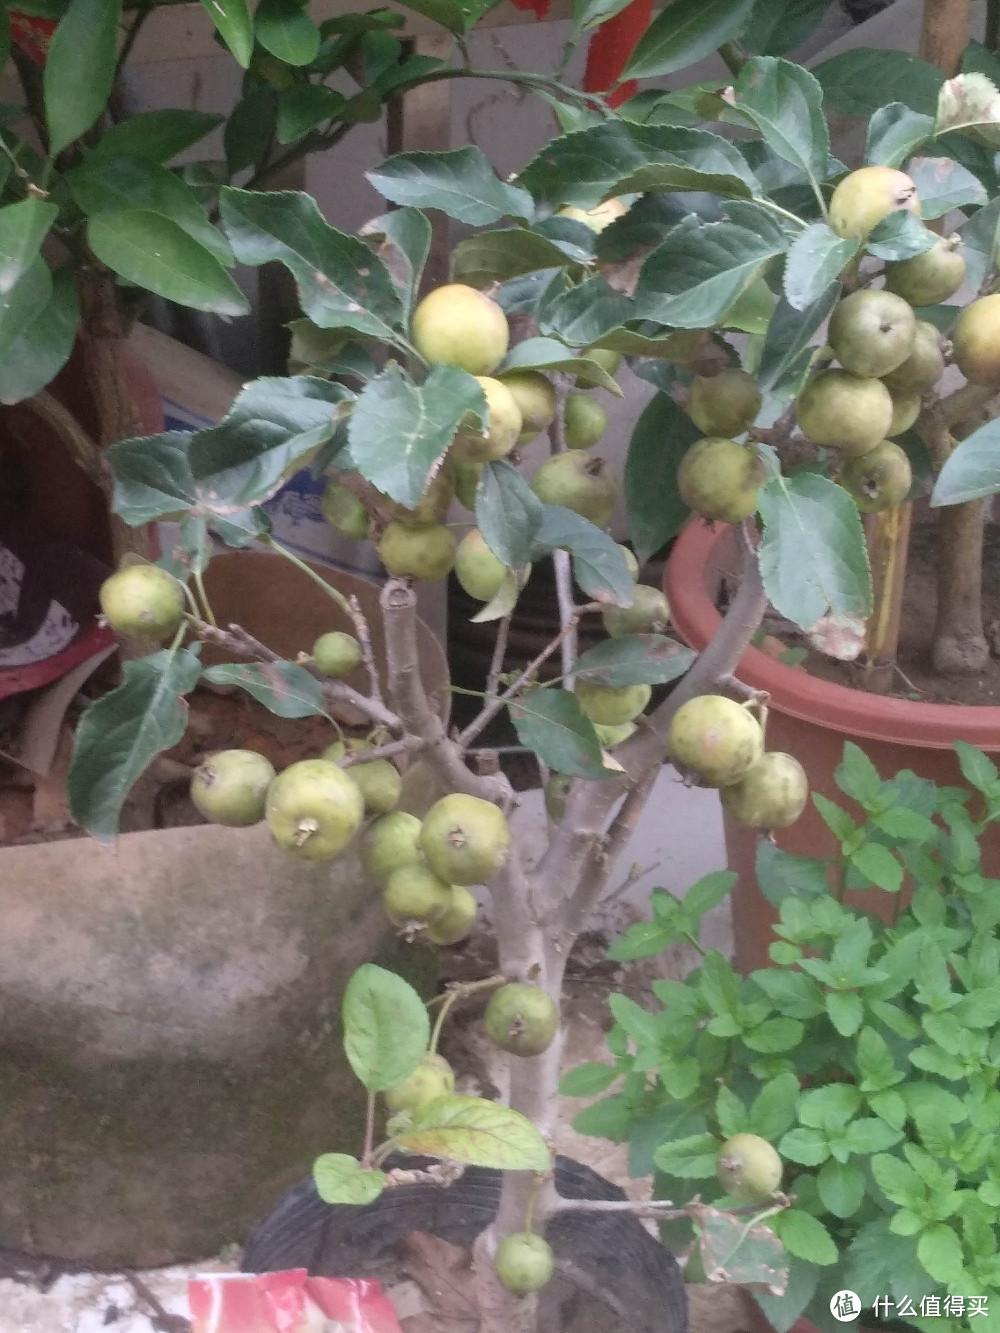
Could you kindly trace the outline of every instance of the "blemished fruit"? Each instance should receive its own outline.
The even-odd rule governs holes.
[[[498,807],[480,798],[453,792],[437,801],[424,817],[420,838],[421,850],[432,870],[448,884],[470,885],[490,882],[505,864],[510,850],[511,833],[506,817]]]
[[[970,383],[988,386],[1000,383],[1000,294],[991,294],[973,301],[962,310],[957,319],[952,337],[954,359],[961,372]]]
[[[547,816],[554,823],[558,824],[562,819],[565,813],[567,795],[572,784],[572,778],[564,774],[551,774],[544,787],[544,803]]]
[[[636,584],[633,593],[633,604],[629,607],[607,606],[602,612],[602,619],[605,631],[612,638],[633,634],[663,634],[669,622],[670,609],[666,598],[660,590],[644,584]]]
[[[575,450],[589,449],[599,441],[606,432],[608,423],[607,413],[600,403],[585,393],[570,393],[566,399],[564,413],[566,447]]]
[[[401,1082],[385,1092],[384,1097],[388,1109],[394,1112],[405,1111],[414,1112],[440,1097],[449,1095],[455,1091],[455,1077],[453,1069],[445,1058],[435,1053],[426,1055],[414,1072]]]
[[[390,518],[408,526],[416,526],[438,523],[443,519],[455,494],[453,463],[449,456],[426,485],[424,492],[413,509],[407,508],[379,492],[380,505],[387,511]]]
[[[711,377],[696,376],[692,385],[688,413],[699,429],[709,436],[731,437],[744,433],[753,423],[761,407],[762,395],[756,380],[744,370],[732,366]]]
[[[947,300],[960,288],[965,278],[967,264],[959,250],[960,238],[956,236],[938,238],[930,249],[907,260],[887,263],[885,267],[886,288],[915,306],[931,306]]]
[[[556,1036],[559,1026],[559,1015],[556,1003],[547,992],[538,986],[516,982],[503,985],[491,995],[484,1014],[484,1027],[491,1040],[508,1053],[527,1058],[540,1054],[547,1049]]]
[[[402,866],[418,863],[421,859],[419,844],[421,821],[414,815],[401,811],[394,811],[374,821],[366,831],[362,843],[361,854],[365,871],[376,884],[383,885],[391,873]]]
[[[590,361],[594,362],[612,376],[617,375],[621,362],[621,355],[616,351],[607,348],[591,347],[583,350],[580,355]]]
[[[404,927],[412,923],[425,924],[442,918],[452,903],[450,885],[434,874],[432,870],[419,861],[403,865],[388,876],[382,888],[382,902],[387,915],[394,925]]]
[[[675,765],[698,776],[707,785],[721,787],[740,781],[764,753],[763,733],[758,720],[744,707],[723,695],[707,694],[686,701],[675,713],[669,728],[669,753]]]
[[[519,1232],[505,1237],[498,1246],[494,1261],[494,1267],[501,1284],[509,1291],[517,1295],[525,1295],[538,1291],[548,1284],[554,1272],[554,1256],[550,1246],[542,1237],[530,1232]]]
[[[452,461],[456,497],[463,506],[470,511],[475,511],[475,497],[484,464],[471,459],[455,458]]]
[[[920,394],[893,394],[893,413],[889,428],[886,433],[888,438],[894,438],[904,433],[913,426],[920,414],[922,406],[922,400]]]
[[[455,556],[455,575],[463,590],[471,597],[484,602],[490,601],[502,587],[510,570],[489,548],[480,530],[474,527],[459,542]]]
[[[509,343],[509,331],[506,316],[498,304],[478,290],[463,284],[448,284],[434,290],[421,300],[414,311],[411,327],[411,339],[419,354],[431,364],[440,363],[458,366],[474,376],[490,375],[506,355]]]
[[[610,520],[617,495],[617,484],[614,476],[601,459],[577,452],[570,452],[552,456],[538,468],[531,479],[531,488],[544,503],[561,505],[572,510],[602,529]]]
[[[557,216],[570,218],[582,223],[595,233],[600,233],[628,211],[627,207],[619,198],[611,198],[590,209],[585,209],[575,206],[565,206],[557,211]]]
[[[641,572],[639,562],[633,551],[628,547],[622,544],[618,543],[619,549],[622,553],[630,575],[634,582],[638,580]]]
[[[247,827],[259,823],[264,817],[267,790],[275,775],[275,769],[266,757],[254,751],[239,749],[229,749],[210,756],[196,770],[191,781],[190,794],[194,805],[204,817],[212,822],[229,827]]]
[[[321,499],[320,505],[323,518],[341,535],[357,541],[366,540],[369,534],[370,524],[369,515],[360,500],[344,485],[332,477],[326,484]]]
[[[608,725],[594,724],[594,730],[603,749],[610,749],[630,738],[637,730],[636,724],[632,721],[618,725]]]
[[[472,428],[462,428],[454,440],[453,451],[457,458],[482,463],[499,459],[505,456],[513,449],[521,434],[523,424],[521,412],[513,394],[504,382],[490,377],[476,376],[477,380],[485,395],[488,412],[488,422],[485,432]]]
[[[270,831],[276,842],[286,850],[304,859],[319,860],[332,858],[344,848],[360,827],[364,814],[364,801],[360,788],[349,775],[335,764],[323,759],[298,761],[282,771],[272,782],[267,792],[265,816]]]
[[[756,511],[758,490],[766,478],[765,468],[754,449],[723,437],[706,437],[695,442],[685,453],[678,468],[677,483],[680,495],[689,508],[707,518],[735,524]]]
[[[616,687],[612,687],[592,682],[583,677],[578,677],[574,686],[574,692],[582,712],[593,722],[602,726],[620,726],[634,720],[647,706],[651,697],[651,686],[644,684]]]
[[[817,445],[839,447],[849,456],[859,455],[869,451],[884,438],[891,424],[893,408],[891,395],[885,385],[878,379],[859,377],[845,370],[827,369],[815,374],[799,395],[795,404],[796,419],[804,434]]]
[[[941,345],[941,335],[934,325],[926,321],[917,321],[913,348],[906,360],[895,370],[883,377],[883,382],[893,394],[923,393],[935,385],[945,371],[945,363]]]
[[[747,1133],[738,1133],[725,1141],[719,1150],[716,1167],[719,1182],[730,1197],[747,1202],[758,1202],[768,1198],[780,1188],[783,1171],[781,1158],[772,1145],[758,1135]]]
[[[478,902],[465,886],[450,885],[451,900],[450,905],[440,917],[431,922],[427,928],[426,938],[439,946],[449,946],[460,942],[468,937],[475,923],[478,912]]]
[[[720,796],[724,810],[740,823],[750,827],[769,830],[787,827],[796,821],[802,813],[808,797],[808,780],[804,769],[797,759],[787,753],[777,751],[765,753],[740,781],[721,789]]]
[[[554,388],[546,376],[538,370],[511,371],[504,375],[501,381],[510,392],[521,414],[522,426],[518,440],[520,444],[527,443],[550,425],[554,419],[557,406],[557,400]]]
[[[909,460],[902,448],[890,440],[885,440],[864,456],[847,460],[839,473],[840,482],[852,494],[861,512],[877,512],[900,504],[908,497],[912,484],[912,472]]]
[[[444,578],[454,565],[456,544],[454,536],[450,529],[440,524],[410,526],[394,521],[386,525],[377,547],[380,559],[390,574],[432,580]]]
[[[852,172],[840,182],[834,191],[829,208],[830,227],[842,238],[865,239],[873,228],[888,214],[899,209],[906,209],[920,217],[920,206],[915,185],[911,178],[901,171],[884,166],[867,166]]]
[[[327,675],[334,677],[346,676],[359,665],[362,659],[361,643],[352,635],[342,631],[331,631],[320,636],[314,643],[311,655],[317,667]]]
[[[162,642],[175,635],[183,620],[185,608],[185,598],[182,584],[166,571],[150,564],[136,564],[118,571],[103,582],[98,594],[101,610],[111,629],[124,636],[144,639],[153,642]]]
[[[857,376],[878,378],[898,368],[912,352],[915,335],[916,317],[908,302],[888,291],[862,289],[852,293],[839,302],[830,319],[827,340],[841,366]]]

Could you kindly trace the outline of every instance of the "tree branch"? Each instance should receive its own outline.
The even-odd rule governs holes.
[[[499,685],[504,663],[512,620],[512,612],[501,619],[498,628],[497,637],[487,677],[486,692],[488,700],[495,699],[499,693]]]
[[[348,599],[349,611],[362,652],[362,661],[368,677],[370,698],[379,703],[384,703],[377,665],[375,661],[369,627],[357,596],[352,593]]]

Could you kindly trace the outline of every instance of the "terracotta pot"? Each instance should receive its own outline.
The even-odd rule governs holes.
[[[961,738],[1000,760],[1000,708],[923,703],[868,693],[818,679],[801,668],[787,666],[752,647],[742,657],[737,673],[742,682],[769,693],[768,749],[791,752],[806,767],[811,789],[843,804],[846,800],[832,778],[847,739],[856,742],[868,755],[885,778],[904,768],[945,785],[964,785],[952,741]],[[664,584],[677,633],[699,652],[715,633],[722,619],[715,605],[724,575],[739,566],[732,529],[712,528],[697,520],[683,530],[668,561]],[[732,898],[737,964],[744,972],[766,964],[776,913],[757,888],[754,871],[757,836],[729,819],[725,821],[729,865],[740,877]],[[811,803],[795,825],[776,834],[777,845],[790,852],[815,857],[836,856],[839,846]],[[985,874],[1000,876],[1000,826],[991,825],[981,844]],[[875,891],[847,896],[853,903],[889,916],[896,897]]]

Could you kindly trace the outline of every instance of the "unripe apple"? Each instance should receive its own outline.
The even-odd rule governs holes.
[[[729,367],[710,377],[696,376],[692,384],[688,413],[697,426],[708,436],[731,437],[744,433],[753,423],[759,413],[762,401],[761,391],[755,379],[744,370],[734,367]]]
[[[421,859],[419,844],[421,821],[414,815],[396,810],[374,821],[366,831],[362,841],[362,861],[367,874],[381,887],[392,872],[404,865],[418,863]]]
[[[675,713],[669,728],[669,753],[676,766],[697,776],[707,785],[721,787],[740,781],[764,753],[763,733],[759,723],[747,708],[724,696],[707,694],[686,701]]]
[[[490,375],[506,355],[509,343],[509,331],[506,316],[498,304],[478,290],[463,284],[448,284],[434,290],[421,300],[414,311],[411,327],[411,338],[416,349],[427,362],[455,365],[476,376]]]
[[[987,386],[1000,385],[1000,294],[991,294],[973,301],[961,311],[957,319],[952,339],[954,360],[967,380],[971,383]]]
[[[458,943],[467,938],[476,922],[478,911],[478,902],[465,886],[450,885],[451,901],[443,914],[428,925],[425,937],[433,943],[442,946],[450,946]]]
[[[603,626],[609,637],[615,638],[633,634],[664,634],[668,624],[670,611],[666,598],[660,590],[644,584],[637,584],[633,591],[633,604],[629,607],[607,606],[602,611]]]
[[[469,885],[490,882],[504,865],[509,854],[511,833],[506,817],[497,806],[480,798],[460,793],[452,793],[442,798],[433,805],[423,820],[420,838],[420,847],[430,866],[440,878],[449,884]]]
[[[400,1083],[387,1090],[384,1095],[387,1108],[393,1112],[408,1111],[412,1113],[440,1097],[450,1095],[455,1089],[455,1073],[446,1059],[436,1053],[426,1055],[416,1070]]]
[[[360,500],[345,486],[334,478],[327,480],[320,502],[323,517],[333,528],[344,536],[357,541],[366,540],[369,534],[370,522],[369,515]]]
[[[565,206],[557,211],[556,216],[566,217],[582,223],[595,233],[600,233],[628,211],[627,207],[619,198],[611,198],[590,209],[585,209],[575,206]]]
[[[860,377],[842,369],[826,369],[813,376],[799,395],[795,404],[796,419],[804,434],[815,444],[840,448],[850,457],[870,451],[884,438],[891,424],[893,409],[891,394],[879,379]]]
[[[406,927],[413,923],[423,925],[442,918],[452,903],[450,886],[422,862],[407,863],[390,873],[382,887],[382,902],[387,915],[394,925]]]
[[[641,572],[639,562],[633,551],[628,547],[620,543],[616,543],[622,553],[624,558],[630,575],[634,581],[638,581]]]
[[[881,219],[897,209],[906,209],[920,217],[920,206],[915,185],[911,178],[901,171],[885,166],[867,166],[852,172],[837,185],[830,202],[829,213],[830,225],[839,237],[864,240]]]
[[[359,665],[362,659],[362,650],[359,641],[351,634],[341,631],[331,631],[320,636],[314,643],[311,654],[315,664],[323,673],[332,677],[342,677],[347,675]]]
[[[494,1261],[494,1267],[501,1284],[509,1291],[517,1295],[527,1295],[539,1290],[548,1284],[554,1272],[555,1260],[550,1246],[542,1237],[530,1232],[519,1232],[505,1237],[498,1246]]]
[[[957,292],[964,281],[967,267],[965,259],[959,250],[960,237],[939,237],[930,249],[907,260],[887,263],[885,267],[886,288],[915,306],[932,306],[945,301]]]
[[[211,755],[195,770],[190,789],[192,802],[203,816],[213,822],[228,827],[247,827],[259,823],[264,817],[267,790],[275,776],[275,769],[267,758],[257,752],[241,749],[231,749]]]
[[[547,816],[554,823],[558,824],[562,819],[565,813],[566,801],[573,780],[569,775],[553,773],[549,777],[544,788],[544,803]]]
[[[151,564],[135,564],[120,570],[104,581],[99,590],[99,600],[102,613],[111,629],[124,636],[145,639],[151,642],[163,642],[176,634],[184,619],[185,599],[183,585],[165,570]]]
[[[561,505],[572,510],[603,529],[610,520],[617,495],[617,484],[615,478],[602,459],[575,452],[569,452],[552,456],[538,468],[531,479],[531,488],[544,503]]]
[[[651,686],[644,684],[616,687],[607,686],[593,682],[584,677],[577,677],[574,686],[574,692],[581,710],[591,721],[602,726],[618,726],[629,723],[645,710],[650,700]]]
[[[636,733],[637,727],[635,722],[632,721],[617,725],[602,725],[594,722],[594,730],[602,749],[610,749],[622,743]]]
[[[599,441],[606,432],[608,421],[607,413],[600,403],[585,393],[572,393],[567,396],[564,409],[565,441],[567,449],[580,450],[589,449]]]
[[[840,483],[851,493],[862,512],[877,512],[903,503],[909,494],[912,484],[912,474],[910,462],[904,450],[890,440],[885,440],[867,454],[846,460],[839,474]]]
[[[386,526],[376,548],[387,571],[397,577],[411,577],[433,580],[444,578],[453,566],[455,556],[456,542],[451,530],[440,524],[409,526],[394,520]]]
[[[803,812],[808,796],[808,780],[802,765],[791,755],[778,751],[765,753],[737,783],[723,787],[720,792],[721,802],[725,811],[738,822],[750,827],[771,830],[791,826]]]
[[[612,376],[617,375],[621,362],[621,355],[616,351],[610,349],[598,347],[591,347],[584,350],[579,354],[584,358],[597,364],[608,374]],[[578,386],[581,381],[577,380]]]
[[[325,759],[298,761],[282,771],[271,783],[267,793],[265,816],[271,834],[279,845],[303,859],[320,860],[332,858],[344,848],[360,827],[364,813],[364,801],[360,789],[344,770]]]
[[[505,457],[517,443],[522,430],[522,416],[512,392],[504,382],[490,377],[476,376],[485,396],[488,413],[488,423],[485,431],[463,427],[455,437],[453,449],[456,458],[481,463]]]
[[[766,478],[765,468],[753,447],[739,444],[728,438],[706,437],[692,444],[682,458],[677,474],[678,491],[689,508],[707,518],[730,523],[738,522],[755,512],[757,504],[757,493]]]
[[[497,594],[511,571],[489,548],[480,530],[474,527],[459,542],[455,557],[455,575],[464,591],[471,597],[487,603]]]
[[[888,438],[894,438],[904,433],[913,426],[920,414],[922,406],[922,400],[920,394],[892,394],[893,412],[890,426],[886,433]]]
[[[559,1013],[556,1003],[548,993],[538,986],[524,983],[509,983],[502,986],[491,995],[484,1016],[484,1026],[488,1036],[503,1050],[522,1057],[532,1057],[542,1053],[550,1046],[559,1029]]]
[[[934,386],[944,373],[945,363],[941,345],[942,339],[937,327],[927,321],[917,321],[913,348],[905,361],[895,370],[883,377],[883,382],[892,394],[922,394]]]
[[[717,1159],[717,1175],[720,1183],[731,1197],[748,1202],[760,1202],[770,1197],[780,1188],[783,1170],[780,1156],[770,1143],[755,1134],[739,1133],[728,1139],[721,1147]]]
[[[449,455],[426,483],[423,493],[413,508],[407,507],[378,492],[380,503],[391,519],[407,526],[417,526],[438,523],[443,520],[455,493],[453,460]]]
[[[517,443],[524,444],[535,438],[541,431],[547,429],[554,419],[557,407],[557,400],[554,388],[548,378],[539,371],[523,370],[504,373],[501,381],[511,394],[521,414],[522,426]]]
[[[474,512],[476,492],[485,464],[473,460],[454,456],[452,463],[455,491],[455,496],[466,509]]]
[[[903,298],[886,291],[862,289],[852,293],[839,302],[830,319],[827,340],[841,366],[857,376],[878,378],[898,368],[910,354],[914,345],[916,320],[912,307]]]

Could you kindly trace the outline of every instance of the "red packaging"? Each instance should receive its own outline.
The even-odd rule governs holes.
[[[11,9],[9,16],[12,41],[40,65],[44,65],[49,43],[57,25],[56,20],[25,16]]]
[[[190,1279],[188,1290],[193,1333],[402,1333],[391,1303],[376,1280],[309,1277],[305,1268],[265,1274],[216,1274]]]

